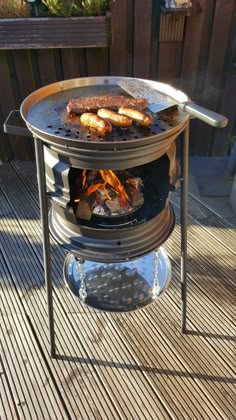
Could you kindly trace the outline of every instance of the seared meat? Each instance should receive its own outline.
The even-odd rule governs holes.
[[[72,115],[78,115],[88,111],[96,111],[101,108],[117,109],[122,106],[129,107],[134,107],[140,110],[147,108],[148,103],[147,99],[143,98],[131,98],[133,97],[128,98],[123,96],[99,96],[97,97],[89,97],[85,98],[83,97],[70,100],[67,106],[67,112]]]

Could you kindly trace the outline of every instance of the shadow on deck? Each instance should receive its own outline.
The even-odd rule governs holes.
[[[65,252],[52,240],[52,270],[54,285],[54,306],[57,359],[50,359],[48,351],[49,346],[46,298],[44,287],[41,240],[35,167],[33,162],[11,162],[0,166],[1,220],[0,286],[1,347],[0,372],[1,387],[2,419],[17,418],[145,419],[170,418],[235,418],[236,412],[235,370],[236,312],[235,304],[236,284],[236,219],[226,199],[199,197],[195,188],[191,185],[189,197],[188,262],[188,332],[185,336],[180,333],[180,269],[179,194],[173,194],[172,202],[176,213],[177,223],[174,232],[164,245],[172,261],[172,280],[170,288],[158,302],[137,312],[121,315],[96,312],[80,304],[65,287],[62,276],[62,270]]]

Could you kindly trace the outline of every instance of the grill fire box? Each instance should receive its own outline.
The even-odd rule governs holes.
[[[21,115],[28,128],[23,127],[14,111],[5,123],[5,132],[34,136],[43,240],[44,269],[47,295],[51,357],[55,357],[56,351],[55,344],[49,232],[68,252],[64,265],[64,278],[71,292],[79,298],[81,302],[89,305],[98,310],[122,312],[136,310],[156,301],[169,286],[171,277],[171,263],[162,245],[174,229],[175,221],[174,211],[170,203],[170,195],[180,180],[181,198],[181,288],[182,304],[181,332],[186,333],[187,277],[187,214],[189,135],[189,124],[190,114],[184,111],[190,102],[189,98],[183,93],[167,85],[152,81],[153,90],[172,97],[178,103],[173,109],[157,114],[153,114],[153,123],[148,129],[135,124],[125,129],[114,128],[108,136],[103,137],[81,126],[79,117],[69,118],[65,107],[71,98],[110,95],[128,95],[119,87],[120,77],[91,77],[62,81],[42,88],[34,92],[25,99],[21,107]],[[228,123],[226,118],[198,106],[198,118],[216,127],[223,127]],[[179,136],[181,144],[180,170],[175,159],[175,141]],[[48,214],[48,198],[50,198],[51,206]]]

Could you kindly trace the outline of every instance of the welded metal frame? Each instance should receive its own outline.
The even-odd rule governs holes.
[[[44,146],[42,141],[36,137],[34,137],[37,174],[39,197],[40,210],[40,214],[42,229],[43,256],[44,266],[44,270],[46,290],[47,299],[48,317],[49,334],[50,344],[50,354],[53,359],[56,356],[55,343],[54,320],[53,307],[53,298],[52,281],[51,266],[50,243],[49,231],[48,212],[48,206],[46,184],[45,164],[44,157]]]
[[[33,105],[52,94],[80,87],[107,85],[115,85],[120,81],[120,77],[102,77],[80,78],[55,83],[35,91],[25,99],[21,106],[21,115],[30,131],[34,135],[39,193],[40,210],[42,227],[44,268],[47,297],[49,330],[50,346],[50,353],[52,357],[56,357],[53,309],[53,290],[52,285],[48,214],[46,181],[44,151],[44,144],[51,145],[54,152],[61,152],[61,156],[69,154],[72,164],[81,168],[88,168],[88,157],[94,166],[94,158],[99,170],[101,160],[103,164],[103,169],[118,169],[119,163],[123,158],[121,169],[125,166],[126,168],[149,162],[158,158],[167,151],[170,144],[179,134],[181,138],[181,180],[180,184],[181,192],[181,218],[180,222],[181,234],[181,332],[186,334],[187,304],[187,244],[188,188],[189,132],[189,119],[190,115],[194,116],[215,127],[225,127],[227,123],[227,118],[194,104],[184,93],[167,85],[155,81],[151,82],[154,89],[161,93],[172,97],[178,104],[179,112],[186,112],[186,116],[180,124],[162,133],[155,133],[148,142],[146,138],[123,142],[117,144],[104,142],[100,143],[101,150],[99,162],[97,155],[97,143],[91,142],[87,151],[87,143],[76,139],[67,139],[65,132],[63,137],[56,134],[52,125],[48,125],[49,131],[36,126],[34,120],[29,119],[29,112]],[[15,122],[7,120],[4,125],[5,132],[18,134],[19,127],[14,131]],[[131,159],[127,167],[127,152],[130,148]],[[114,147],[119,149],[115,160],[113,151]],[[28,135],[28,131],[23,131],[20,127],[21,134]],[[35,111],[36,117],[39,113],[36,107]],[[108,157],[104,164],[104,156]],[[48,105],[51,109],[50,100]],[[146,158],[144,161],[144,150]]]
[[[56,357],[55,335],[54,328],[53,297],[53,293],[51,267],[51,257],[48,215],[48,207],[46,183],[45,163],[44,156],[44,144],[42,140],[34,136],[38,185],[39,193],[40,213],[42,229],[43,255],[45,280],[47,301],[50,350],[50,354],[52,358]],[[189,123],[188,123],[181,135],[181,180],[180,184],[181,192],[181,271],[181,332],[186,334],[187,304],[187,234],[188,198],[188,171],[189,149]]]
[[[188,177],[189,155],[189,125],[188,123],[181,136],[181,184],[180,182],[181,190],[181,215],[180,219],[181,237],[181,332],[186,333],[187,306],[187,236],[188,214]]]

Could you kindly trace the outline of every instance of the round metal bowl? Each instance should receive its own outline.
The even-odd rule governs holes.
[[[163,248],[160,248],[156,251],[129,262],[111,264],[88,261],[83,261],[79,263],[78,258],[71,254],[67,255],[64,266],[64,275],[65,281],[70,291],[83,303],[93,308],[101,311],[116,312],[125,312],[137,310],[157,301],[164,292],[169,286],[171,278],[171,265],[168,256]]]

